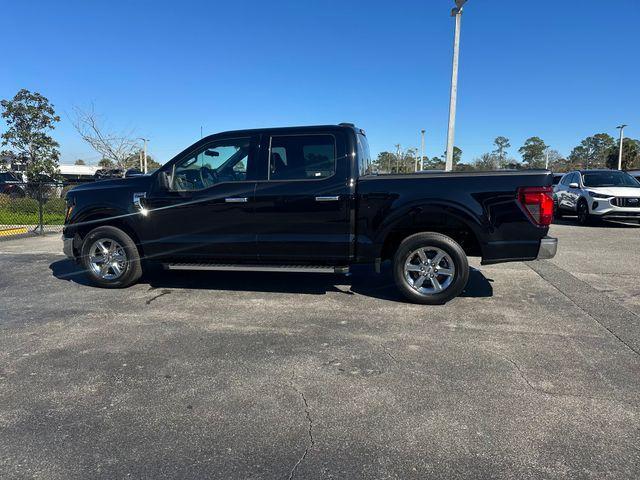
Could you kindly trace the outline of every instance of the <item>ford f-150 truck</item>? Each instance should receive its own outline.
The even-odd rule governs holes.
[[[127,287],[139,279],[147,262],[155,261],[172,270],[238,270],[347,273],[353,264],[370,263],[379,271],[381,262],[392,260],[394,280],[402,293],[411,301],[427,304],[441,304],[462,293],[469,276],[467,256],[481,256],[483,264],[551,258],[556,254],[557,240],[546,236],[553,216],[552,174],[545,170],[462,173],[426,172],[404,175],[377,174],[373,168],[365,132],[351,124],[233,131],[207,136],[182,152],[151,175],[85,184],[69,191],[63,237],[65,254],[79,261],[94,284],[103,287]]]

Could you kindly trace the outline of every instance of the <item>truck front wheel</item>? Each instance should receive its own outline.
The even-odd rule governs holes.
[[[413,302],[432,305],[443,304],[456,297],[463,291],[467,283],[469,275],[469,269],[467,257],[461,246],[450,237],[437,233],[419,233],[406,238],[400,245],[395,254],[393,264],[394,279],[397,286],[406,298]]]
[[[91,282],[97,286],[105,288],[121,288],[129,286],[136,282],[142,274],[142,268],[138,250],[132,239],[123,231],[115,227],[103,226],[94,229],[87,234],[83,241],[81,251],[81,263]]]

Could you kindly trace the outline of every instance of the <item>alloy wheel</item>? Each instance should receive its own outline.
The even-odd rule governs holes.
[[[92,271],[100,278],[106,280],[115,280],[122,276],[126,269],[127,265],[127,256],[125,250],[117,241],[107,238],[101,238],[93,243],[89,251],[89,265]]]
[[[423,295],[432,295],[440,293],[447,289],[454,281],[456,272],[454,263],[450,255],[443,250],[437,247],[422,247],[411,252],[407,257],[404,267],[404,276],[408,284],[419,293]]]

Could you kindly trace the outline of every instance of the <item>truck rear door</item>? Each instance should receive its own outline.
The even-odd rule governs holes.
[[[253,221],[257,236],[257,248],[259,260],[271,263],[311,263],[339,265],[349,261],[352,241],[351,228],[351,209],[353,202],[354,182],[350,182],[350,158],[347,151],[347,134],[339,130],[330,132],[263,135],[262,157],[264,178],[257,182],[254,200]]]

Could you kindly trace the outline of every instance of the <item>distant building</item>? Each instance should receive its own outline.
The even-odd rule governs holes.
[[[65,180],[74,181],[83,181],[94,180],[94,176],[96,172],[99,168],[98,166],[82,165],[71,165],[59,164],[59,170],[60,174]]]

